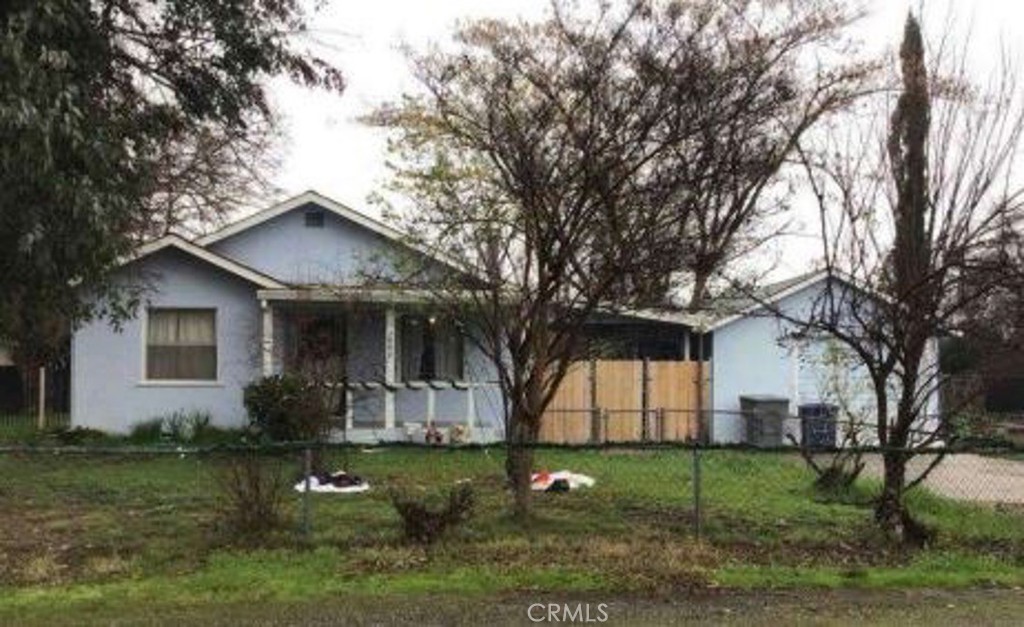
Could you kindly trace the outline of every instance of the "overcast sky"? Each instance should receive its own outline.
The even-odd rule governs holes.
[[[391,100],[414,87],[400,47],[405,42],[419,49],[431,41],[446,41],[458,19],[481,17],[533,17],[543,15],[549,0],[328,0],[311,18],[311,28],[321,45],[318,51],[342,69],[349,85],[342,96],[306,91],[281,80],[274,82],[275,101],[285,120],[287,136],[282,167],[276,182],[288,196],[311,188],[357,209],[376,213],[366,202],[367,196],[380,187],[386,176],[384,142],[379,132],[361,125],[357,119],[378,104]],[[1019,56],[1024,42],[1024,0],[868,0],[869,13],[854,33],[868,49],[881,51],[898,43],[907,10],[924,11],[926,31],[941,32],[950,17],[961,34],[971,31],[973,67],[982,75],[994,64],[1001,44]],[[779,248],[788,251],[779,261],[779,274],[789,274],[803,270],[813,255],[813,248],[797,243]]]

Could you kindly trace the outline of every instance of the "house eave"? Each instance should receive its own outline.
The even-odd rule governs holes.
[[[400,288],[379,288],[350,286],[348,287],[328,287],[263,289],[257,291],[257,299],[271,302],[322,303],[364,303],[387,304],[424,304],[436,300],[436,295],[428,290]]]
[[[174,248],[227,272],[246,280],[263,289],[285,289],[286,285],[268,276],[239,263],[197,245],[180,236],[174,234],[170,234],[142,245],[131,255],[122,259],[120,265],[125,265],[142,259],[165,249]]]

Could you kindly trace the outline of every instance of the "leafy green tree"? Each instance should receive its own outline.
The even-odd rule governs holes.
[[[68,328],[91,316],[104,315],[116,319],[130,313],[138,293],[110,281],[110,270],[134,248],[142,234],[152,231],[154,217],[166,221],[165,203],[153,202],[159,196],[188,194],[192,180],[165,176],[177,150],[191,147],[199,137],[225,137],[242,142],[274,121],[265,86],[267,77],[283,74],[306,86],[340,90],[343,85],[339,72],[321,59],[297,48],[305,29],[305,16],[297,0],[14,0],[0,4],[0,295],[0,341],[16,345],[17,353],[43,360],[58,339],[43,329]]]

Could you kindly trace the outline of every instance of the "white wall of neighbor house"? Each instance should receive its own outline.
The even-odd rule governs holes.
[[[842,444],[844,420],[847,427],[862,423],[858,440],[865,445],[874,443],[875,402],[873,388],[866,368],[835,340],[823,337],[794,340],[788,337],[792,325],[764,312],[749,315],[715,331],[712,390],[714,409],[723,411],[715,415],[710,435],[715,442],[743,442],[746,436],[743,418],[728,412],[739,412],[741,395],[772,395],[788,398],[790,415],[796,416],[800,405],[815,403],[834,404],[844,410],[837,433],[837,444]],[[808,315],[824,284],[819,282],[784,298],[778,305],[787,315],[797,318]],[[915,427],[923,433],[933,431],[938,426],[939,394],[929,388],[926,400],[927,416]],[[937,341],[932,341],[924,370],[930,376],[937,365]],[[799,420],[789,420],[784,430],[800,440]],[[899,390],[891,389],[889,398],[896,399]]]
[[[246,421],[241,392],[245,385],[259,375],[259,350],[260,308],[255,296],[255,288],[247,282],[174,249],[166,249],[131,264],[122,270],[124,278],[142,278],[151,288],[137,316],[116,330],[105,321],[93,321],[76,332],[72,340],[72,364],[71,405],[73,425],[124,434],[139,422],[180,412],[205,411],[218,426],[240,426]],[[199,382],[147,381],[145,371],[145,358],[147,307],[194,308],[212,308],[216,310],[217,380]]]
[[[791,350],[775,341],[783,334],[783,327],[777,319],[768,317],[749,317],[734,322],[714,332],[714,343],[712,363],[712,406],[715,411],[707,428],[713,441],[723,443],[743,442],[746,438],[746,427],[742,417],[733,412],[740,412],[740,395],[770,395],[785,396],[790,388],[791,374]]]

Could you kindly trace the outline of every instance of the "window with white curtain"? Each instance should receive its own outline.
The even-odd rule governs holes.
[[[150,380],[176,380],[211,381],[217,379],[217,355],[215,309],[188,309],[152,308],[147,311],[146,378]]]
[[[450,321],[431,316],[405,315],[401,317],[400,327],[399,360],[402,381],[453,380],[464,380],[464,368],[463,337],[454,324]]]

